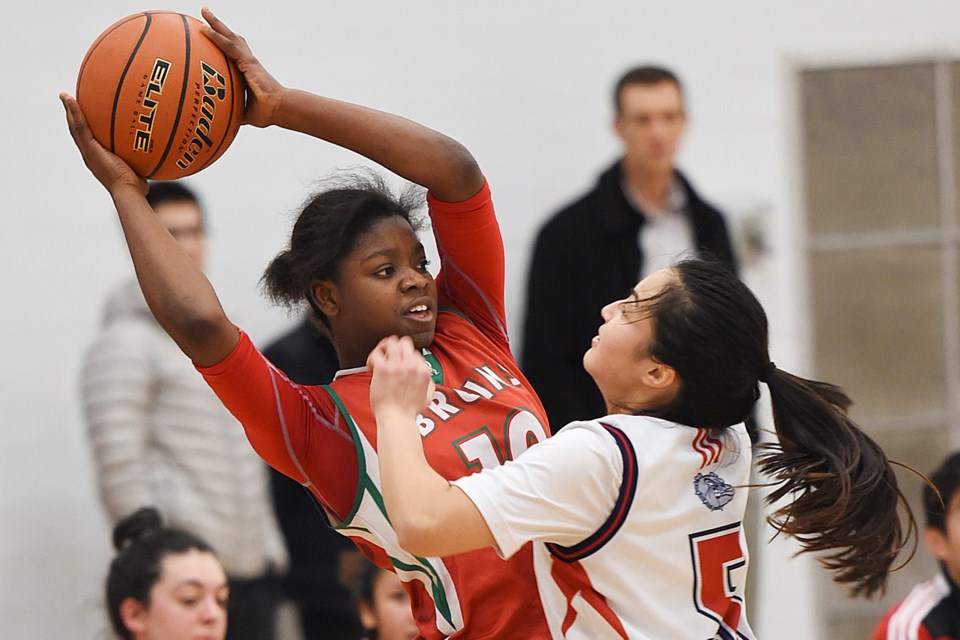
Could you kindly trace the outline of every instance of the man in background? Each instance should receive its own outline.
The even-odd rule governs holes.
[[[322,508],[305,487],[271,468],[271,488],[275,511],[289,551],[290,567],[283,585],[284,594],[298,609],[304,640],[360,640],[363,636],[357,605],[343,580],[351,565],[359,565],[360,555],[350,539],[336,532],[329,526]],[[290,379],[299,384],[322,385],[332,381],[339,367],[337,355],[331,342],[308,313],[294,328],[273,342],[263,350],[264,355]]]
[[[647,65],[629,70],[617,83],[614,92],[614,129],[623,146],[623,157],[601,174],[595,188],[550,218],[538,233],[530,266],[521,362],[522,368],[544,404],[553,432],[571,421],[605,415],[607,411],[599,391],[582,366],[582,358],[602,322],[600,311],[603,306],[626,295],[644,275],[672,265],[685,255],[715,258],[736,268],[730,238],[722,214],[698,195],[684,175],[675,166],[675,159],[687,122],[682,86],[672,71]]]
[[[191,363],[153,318],[135,280],[119,285],[108,298],[100,333],[86,352],[81,375],[81,396],[87,429],[92,446],[100,496],[111,525],[143,507],[156,507],[167,525],[192,532],[208,541],[216,550],[230,581],[227,640],[269,640],[275,637],[275,616],[279,595],[279,572],[285,568],[286,553],[271,505],[266,467],[247,442],[244,429],[227,411]],[[162,223],[199,267],[204,265],[206,242],[204,218],[197,196],[180,182],[151,182],[147,198]]]

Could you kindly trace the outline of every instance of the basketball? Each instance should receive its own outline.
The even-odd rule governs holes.
[[[76,96],[96,140],[128,163],[141,176],[148,179],[169,180],[185,177],[209,166],[225,152],[236,136],[243,112],[245,83],[236,67],[213,42],[200,31],[201,22],[193,17],[169,11],[148,11],[125,17],[109,27],[96,39],[86,54],[78,76]]]

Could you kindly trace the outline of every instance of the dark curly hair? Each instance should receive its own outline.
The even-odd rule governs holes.
[[[423,189],[412,184],[399,194],[395,194],[386,183],[382,176],[373,171],[355,171],[349,174],[335,176],[323,181],[321,187],[302,207],[292,230],[289,246],[273,259],[263,274],[261,285],[266,294],[273,302],[297,310],[306,303],[328,333],[330,328],[329,320],[316,306],[310,293],[310,284],[317,280],[338,281],[341,262],[355,247],[359,238],[378,221],[391,216],[399,216],[408,222],[416,232],[424,227],[423,217],[418,214],[425,200]]]

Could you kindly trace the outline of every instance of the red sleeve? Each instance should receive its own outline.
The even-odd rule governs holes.
[[[504,247],[488,184],[485,181],[483,188],[468,200],[456,203],[442,202],[428,194],[428,205],[441,263],[437,281],[440,305],[453,307],[463,313],[489,337],[507,345],[504,294]]]
[[[890,623],[895,613],[899,610],[903,603],[903,600],[889,609],[885,615],[877,625],[869,639],[872,640],[898,640],[901,638],[914,637],[918,640],[940,640],[933,637],[922,621],[915,621],[915,628],[903,628],[902,621],[898,632],[891,632],[889,628]],[[916,631],[916,636],[911,635],[912,631]]]
[[[332,511],[339,516],[347,515],[354,500],[358,465],[353,439],[343,420],[336,420],[337,411],[332,401],[322,388],[297,385],[289,380],[260,353],[242,330],[239,342],[228,357],[211,367],[196,367],[222,402],[244,427],[248,440],[256,451],[269,465],[307,487]]]

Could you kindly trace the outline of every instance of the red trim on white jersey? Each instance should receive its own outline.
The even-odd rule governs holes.
[[[711,435],[711,430],[702,428],[698,428],[692,444],[693,449],[699,453],[703,461],[700,469],[718,462],[722,454],[723,449],[722,442],[717,438]]]

